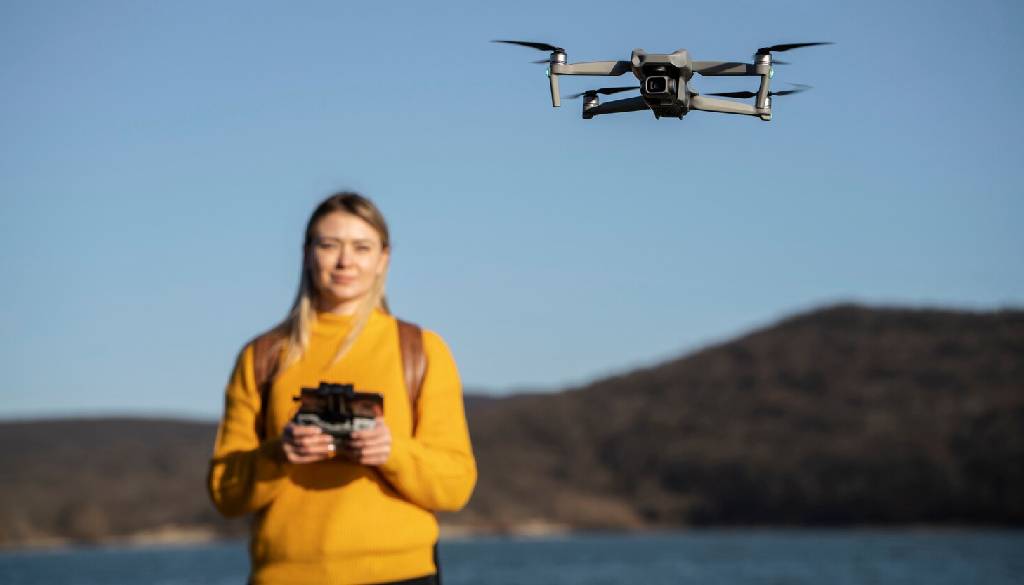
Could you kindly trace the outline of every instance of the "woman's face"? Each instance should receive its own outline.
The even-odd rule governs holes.
[[[383,247],[380,235],[370,224],[357,216],[343,212],[333,212],[321,218],[315,225],[309,252],[310,256],[311,276],[318,293],[319,310],[345,314],[353,313],[360,303],[370,292],[375,279],[387,270],[389,254]]]

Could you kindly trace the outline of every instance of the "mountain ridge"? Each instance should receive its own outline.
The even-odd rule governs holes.
[[[1024,311],[1011,309],[989,312],[869,307],[845,303],[802,313],[685,355],[553,393],[466,397],[467,412],[481,475],[476,493],[464,512],[441,515],[447,530],[478,532],[538,532],[554,530],[638,530],[710,525],[790,525],[794,526],[1024,524],[1024,506],[1014,494],[1024,493]],[[215,431],[214,423],[150,418],[94,418],[0,422],[0,487],[0,547],[52,542],[104,542],[140,534],[242,535],[245,522],[221,520],[207,500],[203,481]]]

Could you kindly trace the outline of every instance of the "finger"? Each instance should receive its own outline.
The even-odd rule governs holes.
[[[310,445],[315,446],[323,446],[332,445],[335,443],[335,439],[331,434],[324,433],[324,434],[313,436],[306,439]]]
[[[320,427],[313,425],[298,425],[290,423],[291,433],[295,436],[300,437],[324,434],[320,428]]]
[[[285,440],[284,443],[289,445],[298,450],[306,450],[314,447],[319,441],[317,440],[311,440],[307,437],[290,437]]]
[[[319,454],[329,456],[333,454],[336,450],[336,446],[332,440],[326,441],[319,441],[307,446],[306,451],[311,454]]]
[[[366,442],[375,442],[386,439],[390,440],[391,435],[389,430],[385,427],[379,427],[375,429],[363,431],[359,431],[351,433],[350,438],[353,441],[365,443]]]
[[[310,454],[308,450],[304,446],[298,445],[294,445],[290,450],[291,459],[292,459],[296,462],[301,462],[297,460],[299,460],[309,456]]]
[[[312,446],[303,441],[297,441],[292,444],[293,451],[299,454],[307,454],[312,450]]]
[[[382,445],[376,445],[369,447],[364,448],[360,450],[360,453],[364,455],[372,455],[384,453],[389,453],[391,450],[391,446],[388,444],[384,444]]]
[[[294,438],[293,443],[304,447],[305,448],[314,449],[318,447],[324,447],[328,444],[333,442],[333,437],[328,434],[321,434],[319,435],[307,436]]]
[[[291,462],[304,464],[309,463],[313,463],[328,460],[329,457],[322,455],[299,455]]]
[[[296,457],[305,458],[311,457],[324,458],[329,457],[331,453],[324,449],[309,449],[295,448],[292,452]]]
[[[289,462],[302,464],[303,463],[312,463],[326,458],[324,455],[308,454],[300,452],[292,448],[285,447],[284,452]]]
[[[376,428],[371,430],[353,431],[350,435],[350,439],[354,441],[363,440],[375,436]]]
[[[384,449],[390,450],[392,444],[390,440],[381,440],[377,441],[369,441],[363,442],[353,445],[353,448],[359,450],[360,452],[373,451]]]
[[[371,465],[373,466],[382,465],[386,462],[388,458],[388,454],[374,454],[372,455],[364,455],[359,461],[360,464],[365,465]]]
[[[376,449],[372,450],[365,450],[361,452],[359,459],[360,463],[373,463],[380,464],[387,460],[390,454],[390,449]]]
[[[285,456],[288,461],[292,461],[295,454],[293,447],[286,443],[282,443],[282,450]]]
[[[386,442],[390,442],[392,438],[391,437],[390,433],[380,433],[376,434],[365,435],[360,437],[354,440],[364,444],[368,444]]]

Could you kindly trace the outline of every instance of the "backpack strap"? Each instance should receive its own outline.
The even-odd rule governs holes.
[[[285,334],[276,328],[257,337],[253,342],[253,352],[254,374],[257,389],[260,395],[260,404],[255,421],[257,437],[262,441],[266,434],[266,408],[269,403],[270,392],[279,367],[281,343],[285,338]]]
[[[276,329],[259,336],[253,342],[254,375],[257,388],[260,394],[260,406],[255,423],[257,436],[262,440],[265,436],[265,408],[269,403],[270,392],[279,369],[280,345],[285,339],[284,333]],[[402,359],[404,381],[413,411],[413,425],[415,430],[416,414],[415,410],[427,368],[427,360],[423,345],[422,329],[415,324],[397,319],[399,342]]]
[[[404,378],[407,391],[413,411],[413,425],[414,431],[416,424],[416,408],[427,366],[427,360],[423,345],[422,329],[418,325],[397,319],[399,342],[402,357]]]
[[[422,329],[415,324],[397,319],[399,342],[402,359],[404,379],[412,411],[413,433],[415,433],[417,421],[417,405],[427,367],[427,360],[423,345]],[[433,582],[437,585],[441,585],[441,569],[438,552],[438,544],[436,541],[433,548],[433,559],[435,566],[435,578]]]

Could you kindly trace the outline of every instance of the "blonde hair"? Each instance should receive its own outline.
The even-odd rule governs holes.
[[[355,192],[340,192],[328,197],[318,205],[310,217],[306,227],[303,248],[303,259],[298,292],[287,317],[276,327],[283,335],[286,346],[281,370],[301,359],[308,350],[312,327],[316,320],[317,290],[312,272],[310,247],[314,244],[314,229],[321,219],[334,212],[348,213],[366,221],[380,236],[383,251],[390,251],[390,238],[386,222],[379,209],[367,198]],[[375,308],[389,313],[385,295],[386,270],[375,278],[368,295],[357,308],[353,316],[352,327],[342,340],[331,363],[336,363],[349,350],[364,328]]]

